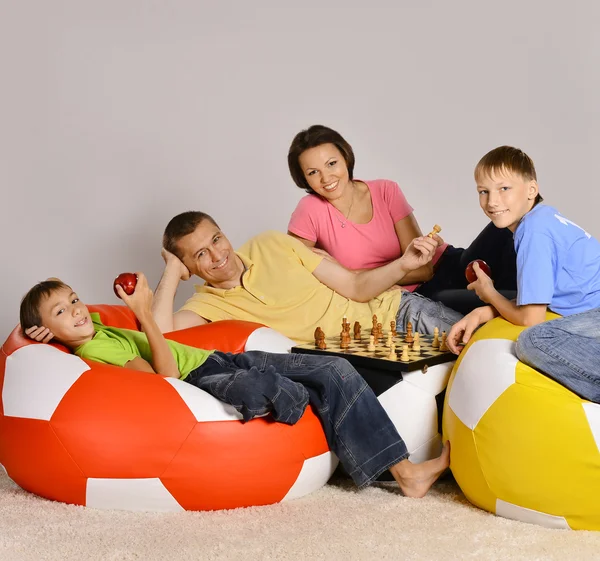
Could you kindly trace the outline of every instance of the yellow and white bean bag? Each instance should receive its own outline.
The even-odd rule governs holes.
[[[448,384],[443,417],[443,439],[451,441],[451,468],[456,480],[469,501],[480,508],[504,517],[554,528],[600,530],[600,405],[583,400],[569,390],[519,361],[514,352],[516,338],[523,329],[497,317],[477,331],[458,359]],[[559,317],[549,313],[547,319]]]

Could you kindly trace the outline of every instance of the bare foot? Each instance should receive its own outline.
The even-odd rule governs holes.
[[[448,441],[444,446],[441,455],[437,458],[418,464],[414,464],[407,459],[400,462],[389,469],[406,497],[420,498],[423,497],[434,483],[449,465],[450,457],[450,444]]]

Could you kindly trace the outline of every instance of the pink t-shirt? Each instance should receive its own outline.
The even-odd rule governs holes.
[[[401,248],[395,229],[395,223],[411,214],[413,210],[397,183],[385,179],[368,181],[358,180],[366,184],[370,191],[373,209],[373,218],[367,224],[357,224],[344,218],[342,213],[320,196],[311,194],[302,198],[293,213],[288,226],[288,230],[298,236],[316,243],[316,247],[323,249],[335,258],[340,264],[349,269],[370,269],[384,265],[401,256]],[[434,264],[446,248],[446,244],[437,250],[434,260]],[[404,288],[415,289],[418,285]]]

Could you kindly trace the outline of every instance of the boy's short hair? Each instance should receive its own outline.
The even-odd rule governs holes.
[[[489,176],[506,172],[517,174],[527,181],[533,180],[537,181],[537,176],[533,160],[524,152],[518,148],[504,145],[493,149],[483,156],[476,166],[474,171],[474,175],[476,182],[480,176]],[[543,200],[542,196],[538,193],[535,202],[537,204]]]
[[[355,164],[355,157],[351,145],[336,131],[328,127],[321,125],[314,125],[306,129],[301,131],[293,138],[288,154],[288,167],[293,180],[298,187],[311,194],[315,193],[310,187],[305,177],[299,162],[299,158],[302,153],[307,150],[325,144],[331,144],[335,145],[342,155],[345,161],[347,167],[350,181],[353,181],[353,172]]]
[[[180,239],[194,232],[200,223],[207,220],[213,224],[216,228],[220,229],[214,219],[209,215],[203,212],[197,211],[187,211],[176,216],[170,220],[164,232],[163,239],[163,248],[175,255],[181,260],[183,257],[177,245]]]
[[[21,300],[20,309],[20,324],[23,332],[33,326],[41,326],[42,322],[40,314],[40,307],[43,301],[53,294],[55,291],[66,288],[70,289],[72,288],[58,279],[48,279],[48,280],[40,282],[30,289]]]

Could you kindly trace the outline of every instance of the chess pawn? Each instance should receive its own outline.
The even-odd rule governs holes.
[[[383,324],[379,323],[377,325],[377,338],[379,339],[383,337],[383,330],[382,325]]]
[[[417,352],[421,350],[420,341],[420,335],[417,331],[414,335],[414,341],[412,346],[412,350]]]
[[[403,345],[402,352],[400,359],[402,361],[407,362],[409,361],[408,344],[404,344],[406,345]]]
[[[435,349],[439,349],[440,344],[439,337],[439,328],[435,326],[433,335],[432,348]]]
[[[376,349],[375,343],[375,339],[374,335],[370,335],[369,342],[367,349],[369,351],[375,351]]]
[[[394,337],[397,335],[396,327],[396,323],[393,319],[390,323],[390,327],[393,338]]]
[[[388,334],[386,344],[386,346],[390,347],[394,344],[393,341],[393,336],[391,330]]]
[[[442,331],[441,341],[440,344],[439,349],[441,352],[445,352],[449,350],[447,344],[447,335],[445,331]]]
[[[388,360],[395,361],[397,361],[398,358],[396,352],[395,344],[392,342],[390,346],[390,348],[388,356],[387,355]]]
[[[408,322],[406,331],[405,340],[406,343],[411,343],[414,341],[413,332],[413,327],[411,322]]]
[[[354,326],[354,339],[360,341],[361,339],[361,326],[359,322],[357,321],[355,321]]]

